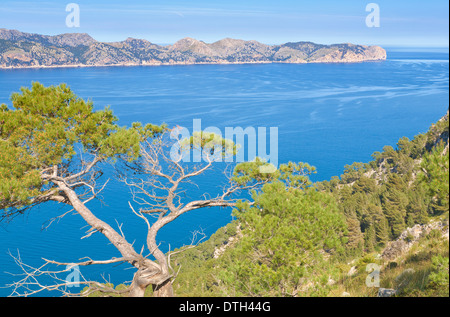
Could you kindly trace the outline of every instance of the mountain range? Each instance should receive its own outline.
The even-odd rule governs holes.
[[[327,45],[316,44],[311,42],[291,42],[279,45],[269,45],[254,41],[248,41],[226,38],[213,43],[207,43],[191,38],[184,38],[171,45],[158,45],[143,39],[128,38],[119,42],[99,42],[86,33],[69,33],[52,36],[20,32],[16,30],[0,29],[0,68],[47,67],[82,66],[126,66],[149,65],[202,64],[263,63],[345,63],[384,60],[386,56],[386,51],[378,46],[355,45],[350,43]]]

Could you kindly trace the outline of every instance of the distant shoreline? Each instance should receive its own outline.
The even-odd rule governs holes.
[[[386,61],[386,59],[375,59],[373,60],[351,61],[331,61],[327,62],[319,61],[314,61],[306,62],[308,61],[296,62],[268,61],[260,61],[238,62],[196,62],[188,63],[190,62],[170,63],[156,63],[134,64],[120,64],[98,65],[88,65],[84,64],[68,65],[47,65],[25,66],[0,66],[0,70],[30,69],[63,68],[73,68],[116,67],[136,67],[140,66],[144,67],[149,66],[149,67],[166,66],[180,66],[203,65],[240,65],[263,64],[297,64],[295,65],[304,64],[351,64],[371,62],[375,62]]]
[[[379,46],[371,46],[348,43],[327,45],[310,42],[290,42],[278,45],[269,45],[252,40],[248,41],[238,39],[226,38],[212,43],[208,43],[188,37],[181,39],[172,45],[160,46],[143,39],[128,38],[120,42],[99,42],[86,33],[70,33],[51,36],[28,33],[0,28],[0,69],[33,68],[133,66],[197,65],[216,65],[286,63],[293,64],[316,63],[355,63],[382,60],[386,60],[386,50]]]

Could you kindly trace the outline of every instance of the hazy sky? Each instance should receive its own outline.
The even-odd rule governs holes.
[[[366,26],[366,5],[372,1],[350,0],[224,0],[220,1],[208,0],[130,0],[126,1],[102,0],[42,1],[0,0],[0,28],[16,29],[20,31],[52,35],[63,33],[87,33],[100,41],[120,41],[128,37],[143,38],[155,43],[172,43],[184,37],[192,37],[209,43],[227,37],[238,38],[248,40],[252,39],[269,44],[277,44],[293,41],[310,41],[326,44],[348,42],[363,44],[375,44],[389,46],[443,46],[448,47],[449,5],[447,0],[386,0],[374,1],[380,7],[380,27],[370,28]],[[80,27],[70,28],[66,26],[66,5],[72,2],[80,6]]]

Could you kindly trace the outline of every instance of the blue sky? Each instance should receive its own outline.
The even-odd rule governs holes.
[[[449,5],[447,0],[429,0],[425,1],[407,0],[318,0],[314,1],[294,0],[225,0],[219,1],[207,0],[130,0],[126,1],[104,0],[74,0],[62,1],[50,0],[44,1],[0,0],[0,28],[16,29],[27,32],[53,35],[63,33],[87,33],[100,41],[120,41],[128,37],[143,38],[155,43],[172,43],[184,37],[192,37],[209,43],[227,37],[256,40],[269,44],[277,44],[293,41],[311,41],[325,44],[349,42],[361,44],[373,44],[389,46],[429,46],[448,47]],[[80,28],[68,28],[65,23],[68,14],[65,10],[67,3],[76,2],[80,7]],[[366,26],[366,5],[372,2],[378,4],[380,11],[380,28],[370,28]]]

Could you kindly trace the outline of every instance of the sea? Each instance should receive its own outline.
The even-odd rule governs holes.
[[[0,69],[0,102],[11,106],[10,95],[35,81],[48,85],[68,84],[79,97],[93,101],[95,109],[110,107],[119,119],[118,125],[129,126],[134,122],[159,124],[165,123],[170,127],[180,126],[194,131],[194,121],[200,119],[202,128],[213,127],[224,133],[226,128],[265,128],[269,135],[272,127],[277,129],[277,163],[306,162],[316,167],[317,173],[311,176],[313,181],[328,180],[332,177],[341,175],[345,166],[354,162],[370,162],[372,154],[387,145],[394,146],[403,135],[411,139],[416,135],[425,132],[448,111],[449,103],[449,48],[436,48],[388,47],[386,61],[345,64],[268,64],[196,65],[22,69]],[[106,260],[121,255],[99,232],[81,240],[89,228],[78,214],[71,212],[61,218],[56,218],[71,209],[57,204],[45,204],[37,207],[9,222],[0,222],[0,296],[23,294],[25,289],[16,292],[9,285],[24,279],[23,272],[41,267],[46,259],[67,263],[77,263],[81,259]],[[89,203],[88,207],[100,218],[122,233],[139,253],[145,243],[147,225],[133,213],[128,204],[133,201],[128,187],[114,179],[113,174],[103,176],[111,179],[98,201]],[[233,220],[232,208],[208,208],[189,212],[162,229],[158,235],[158,243],[165,252],[191,243],[195,233],[197,240],[202,233],[206,238]],[[134,271],[126,264],[78,268],[82,278],[117,284],[131,281]],[[185,200],[202,198],[202,193],[217,194],[227,181],[221,170],[222,164],[215,170],[197,179],[195,188],[183,194]],[[36,296],[57,296],[58,292],[37,293]],[[46,277],[41,276],[38,282],[52,284]],[[76,292],[83,288],[72,287],[69,291]]]

